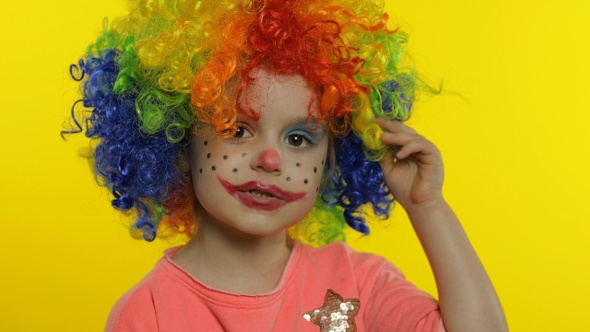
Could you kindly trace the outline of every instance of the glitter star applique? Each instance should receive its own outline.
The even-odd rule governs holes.
[[[357,299],[344,299],[338,294],[329,288],[325,296],[323,306],[314,310],[307,312],[303,315],[303,318],[319,326],[320,326],[320,332],[356,332],[356,327],[354,317],[358,314],[360,307],[360,301]]]

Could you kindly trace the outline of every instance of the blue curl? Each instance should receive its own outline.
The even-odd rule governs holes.
[[[83,59],[80,59],[78,63],[79,64],[71,64],[70,67],[70,75],[73,80],[78,82],[83,80],[85,76],[85,72],[84,68],[85,66]],[[76,76],[76,73],[79,73],[79,76]]]
[[[153,241],[156,237],[156,229],[153,223],[148,220],[146,220],[142,218],[141,218],[135,223],[134,227],[139,230],[142,231],[143,238],[147,241],[149,242]]]
[[[83,102],[82,98],[78,100],[72,105],[70,113],[71,113],[71,118],[73,122],[77,128],[72,128],[68,130],[63,130],[60,132],[60,136],[65,140],[66,139],[65,135],[80,133],[82,132],[82,127],[78,121],[75,114],[75,109],[77,105]]]
[[[335,139],[336,168],[332,178],[332,184],[322,193],[322,198],[328,203],[334,205],[341,205],[344,209],[344,217],[347,224],[354,229],[366,235],[370,234],[364,216],[359,215],[358,211],[362,205],[369,203],[377,216],[389,217],[389,213],[393,199],[389,190],[384,184],[384,178],[380,165],[376,162],[369,161],[363,150],[363,143],[354,133],[350,132],[344,137]]]

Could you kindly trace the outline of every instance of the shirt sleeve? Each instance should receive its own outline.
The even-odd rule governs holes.
[[[364,264],[368,275],[364,281],[365,295],[369,298],[365,301],[364,320],[368,331],[405,331],[436,332],[445,331],[438,303],[432,296],[418,289],[404,277],[400,270],[384,259],[380,259],[374,264]]]
[[[152,297],[147,289],[132,289],[117,302],[111,311],[106,323],[105,332],[111,332],[144,331],[149,332],[154,331],[158,331],[158,325],[156,311]]]

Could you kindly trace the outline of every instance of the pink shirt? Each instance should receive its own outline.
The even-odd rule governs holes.
[[[279,283],[273,291],[258,295],[246,295],[234,294],[210,288],[197,280],[174,263],[171,258],[180,247],[168,249],[152,271],[137,285],[124,295],[115,305],[107,322],[106,331],[328,331],[330,326],[340,326],[342,331],[367,331],[444,331],[437,301],[408,282],[397,268],[383,258],[375,255],[356,252],[343,243],[335,243],[318,248],[296,244]]]

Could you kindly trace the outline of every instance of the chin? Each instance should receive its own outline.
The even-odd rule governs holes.
[[[227,226],[244,235],[256,236],[257,237],[274,236],[281,233],[285,233],[288,228],[300,222],[304,218],[293,218],[293,214],[285,214],[292,217],[285,221],[284,216],[271,216],[258,213],[250,213],[249,215],[236,221],[226,223]]]

